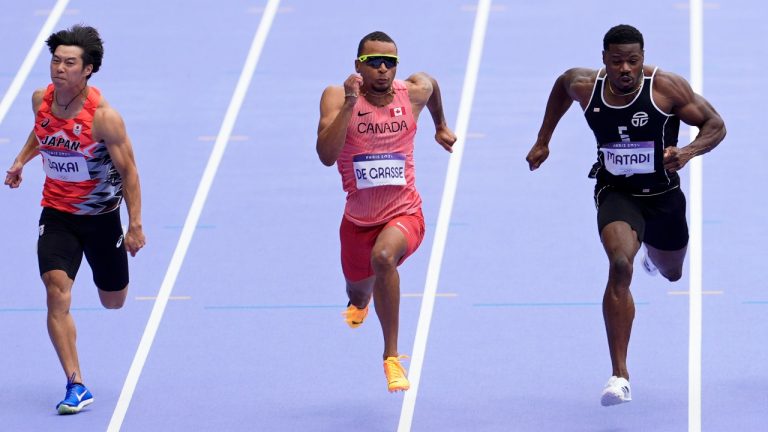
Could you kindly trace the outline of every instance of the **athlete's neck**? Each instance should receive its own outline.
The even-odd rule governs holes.
[[[606,79],[608,85],[608,89],[611,94],[615,96],[624,97],[632,95],[636,93],[643,87],[644,81],[644,74],[641,74],[639,82],[637,86],[633,89],[627,92],[622,92],[618,90],[614,90],[611,84],[610,80]]]
[[[68,88],[54,89],[54,99],[55,111],[63,115],[74,113],[80,110],[86,94],[87,94],[87,83],[83,83],[82,86],[75,88]]]
[[[380,91],[373,89],[368,89],[361,92],[362,94],[368,102],[375,106],[385,106],[393,101],[395,92],[393,88],[389,87],[386,91]]]

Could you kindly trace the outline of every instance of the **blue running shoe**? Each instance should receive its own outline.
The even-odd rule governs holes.
[[[83,385],[79,383],[70,383],[67,384],[65,398],[56,407],[59,414],[75,414],[81,411],[86,406],[92,403],[94,399],[90,391]]]

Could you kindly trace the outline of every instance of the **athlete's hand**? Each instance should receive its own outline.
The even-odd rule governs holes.
[[[146,240],[141,227],[131,227],[129,224],[129,228],[125,235],[124,240],[124,244],[126,249],[132,257],[135,257],[139,250],[145,246]]]
[[[526,159],[529,165],[529,169],[532,171],[538,169],[543,162],[548,158],[549,153],[549,149],[547,145],[541,145],[537,142],[531,149],[527,155]]]
[[[448,127],[443,125],[436,128],[435,139],[444,149],[450,153],[453,151],[452,146],[457,140],[456,135]]]
[[[360,95],[360,89],[363,82],[361,74],[356,73],[351,75],[343,83],[345,96],[350,96],[356,98]]]
[[[681,170],[687,163],[691,158],[685,150],[677,147],[668,147],[664,149],[663,160],[664,169],[670,172],[675,172]]]
[[[11,188],[18,188],[22,181],[22,175],[23,165],[15,162],[7,172],[4,184],[9,186]]]

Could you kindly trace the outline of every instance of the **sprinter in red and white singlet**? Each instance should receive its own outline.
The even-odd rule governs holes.
[[[78,25],[52,34],[46,42],[52,55],[50,64],[51,84],[33,94],[35,125],[22,149],[7,172],[5,184],[12,188],[18,188],[22,181],[22,170],[26,163],[40,154],[46,176],[44,187],[37,248],[39,269],[47,294],[47,328],[67,379],[66,396],[56,407],[59,414],[74,414],[94,401],[93,394],[84,386],[75,343],[76,328],[70,311],[72,287],[84,254],[91,267],[95,284],[103,307],[114,309],[122,307],[127,296],[128,278],[127,252],[134,256],[145,244],[141,220],[141,202],[139,180],[132,149],[122,118],[105,100],[98,89],[88,85],[89,78],[99,70],[103,56],[103,45],[97,29]],[[119,208],[123,198],[126,202],[129,219],[127,231],[123,234]]]
[[[383,32],[372,32],[360,41],[355,67],[357,73],[350,75],[341,86],[329,86],[323,93],[320,104],[317,150],[321,162],[328,166],[337,165],[347,197],[340,229],[342,269],[345,277],[349,304],[343,315],[349,327],[358,327],[367,315],[372,295],[384,338],[384,368],[389,392],[408,390],[410,385],[400,361],[404,357],[397,350],[400,289],[397,267],[418,248],[424,236],[424,221],[421,210],[421,199],[416,189],[413,154],[417,120],[422,109],[427,106],[436,129],[435,140],[450,153],[457,136],[446,126],[438,83],[425,73],[415,73],[403,81],[394,80],[398,63],[397,48],[393,40]]]

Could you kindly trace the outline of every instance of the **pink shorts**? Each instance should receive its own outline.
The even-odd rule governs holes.
[[[396,227],[405,235],[407,242],[407,248],[405,253],[398,262],[398,266],[417,250],[424,237],[425,231],[424,219],[421,210],[416,213],[396,217],[385,224],[366,227],[358,226],[343,217],[340,228],[342,270],[347,281],[354,282],[368,278],[374,274],[371,262],[371,253],[379,234],[386,228],[392,226]]]

